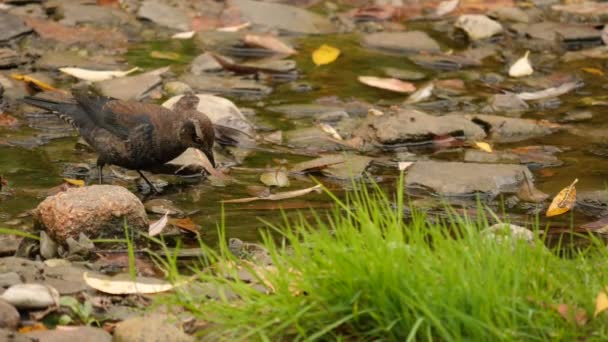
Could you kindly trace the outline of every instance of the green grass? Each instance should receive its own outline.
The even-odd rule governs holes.
[[[206,248],[211,258],[195,270],[203,281],[215,283],[216,287],[238,295],[238,300],[209,300],[185,289],[168,298],[171,303],[182,305],[198,317],[211,323],[206,333],[215,334],[213,339],[257,341],[330,340],[458,341],[537,340],[607,340],[607,317],[592,318],[596,294],[608,283],[606,272],[606,249],[600,241],[592,241],[590,248],[576,251],[566,259],[549,249],[540,241],[530,244],[517,240],[498,242],[479,232],[488,225],[483,217],[470,218],[455,216],[441,224],[431,223],[419,212],[405,224],[399,209],[404,204],[401,190],[391,199],[378,189],[368,190],[360,188],[345,200],[334,199],[338,207],[330,218],[302,218],[281,228],[283,241],[266,233],[264,243],[271,253],[278,272],[266,276],[276,290],[273,294],[262,293],[241,282],[214,275],[202,266],[231,257],[224,246],[218,254]],[[560,304],[586,311],[589,320],[583,327],[561,316],[554,307]],[[302,292],[294,296],[294,288]]]

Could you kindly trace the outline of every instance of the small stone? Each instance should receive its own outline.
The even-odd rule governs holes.
[[[17,284],[10,287],[0,296],[4,300],[19,309],[44,309],[48,307],[58,305],[59,301],[59,294],[57,290],[50,286],[41,284],[29,283],[27,284]]]
[[[163,89],[169,96],[179,95],[187,93],[192,91],[192,88],[187,84],[182,82],[176,81],[171,81],[164,84]]]
[[[20,321],[20,317],[19,313],[15,307],[4,300],[0,300],[0,328],[5,329],[5,328],[12,329],[16,329]]]
[[[38,226],[44,227],[51,238],[58,243],[64,244],[69,237],[76,238],[82,233],[91,238],[113,238],[124,235],[124,224],[128,225],[130,229],[139,229],[146,230],[149,224],[143,204],[136,196],[123,187],[108,185],[95,185],[87,187],[71,188],[66,191],[47,198],[37,207],[35,214],[35,220]]]
[[[136,342],[140,341],[155,342],[189,342],[194,341],[194,338],[186,334],[171,323],[169,318],[163,315],[156,314],[143,317],[134,317],[118,323],[114,331],[114,337],[113,342]]]
[[[489,38],[504,31],[502,25],[498,22],[491,19],[484,15],[476,14],[470,14],[466,15],[462,15],[456,20],[455,27],[459,28],[466,32],[468,36],[471,40],[480,40]]]

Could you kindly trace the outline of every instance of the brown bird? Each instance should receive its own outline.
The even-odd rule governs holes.
[[[78,129],[80,135],[98,152],[97,166],[99,170],[99,182],[102,183],[102,169],[107,163],[136,170],[154,191],[156,190],[140,170],[152,169],[162,165],[178,156],[190,147],[197,148],[206,155],[212,165],[215,165],[212,149],[214,142],[214,130],[212,122],[206,115],[196,110],[199,99],[193,95],[184,95],[172,110],[153,104],[119,100],[112,98],[73,92],[74,102],[63,102],[40,97],[25,96],[22,101],[30,105],[51,111]]]

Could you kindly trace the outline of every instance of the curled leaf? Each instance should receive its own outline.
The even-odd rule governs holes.
[[[529,51],[526,51],[525,55],[516,61],[510,68],[508,74],[512,77],[519,77],[528,76],[533,73],[533,69],[530,63],[529,58]]]
[[[329,45],[324,44],[314,51],[312,55],[313,62],[318,66],[332,63],[338,58],[341,52],[339,49]]]
[[[556,195],[548,209],[545,216],[549,217],[559,215],[567,212],[573,207],[576,202],[576,191],[575,184],[579,181],[576,179],[567,187],[563,189]]]
[[[91,70],[79,68],[66,67],[64,68],[59,68],[60,71],[76,78],[81,79],[86,81],[95,82],[116,78],[123,77],[139,70],[138,66],[126,71],[96,70]]]
[[[401,93],[410,93],[415,91],[416,87],[412,83],[403,81],[397,79],[389,78],[383,78],[371,76],[359,76],[358,80],[362,83],[369,86]]]
[[[148,232],[149,236],[155,236],[161,233],[167,224],[168,222],[168,213],[164,213],[166,214],[159,220],[155,222],[149,226],[149,230]]]

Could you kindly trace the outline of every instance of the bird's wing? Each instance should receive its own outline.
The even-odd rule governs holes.
[[[159,125],[158,116],[164,114],[159,112],[168,110],[160,106],[132,101],[123,101],[107,97],[94,96],[88,95],[76,95],[75,98],[79,104],[86,112],[93,122],[98,126],[108,131],[114,135],[122,139],[128,139],[130,133],[136,129],[143,129],[147,131],[154,130]]]

